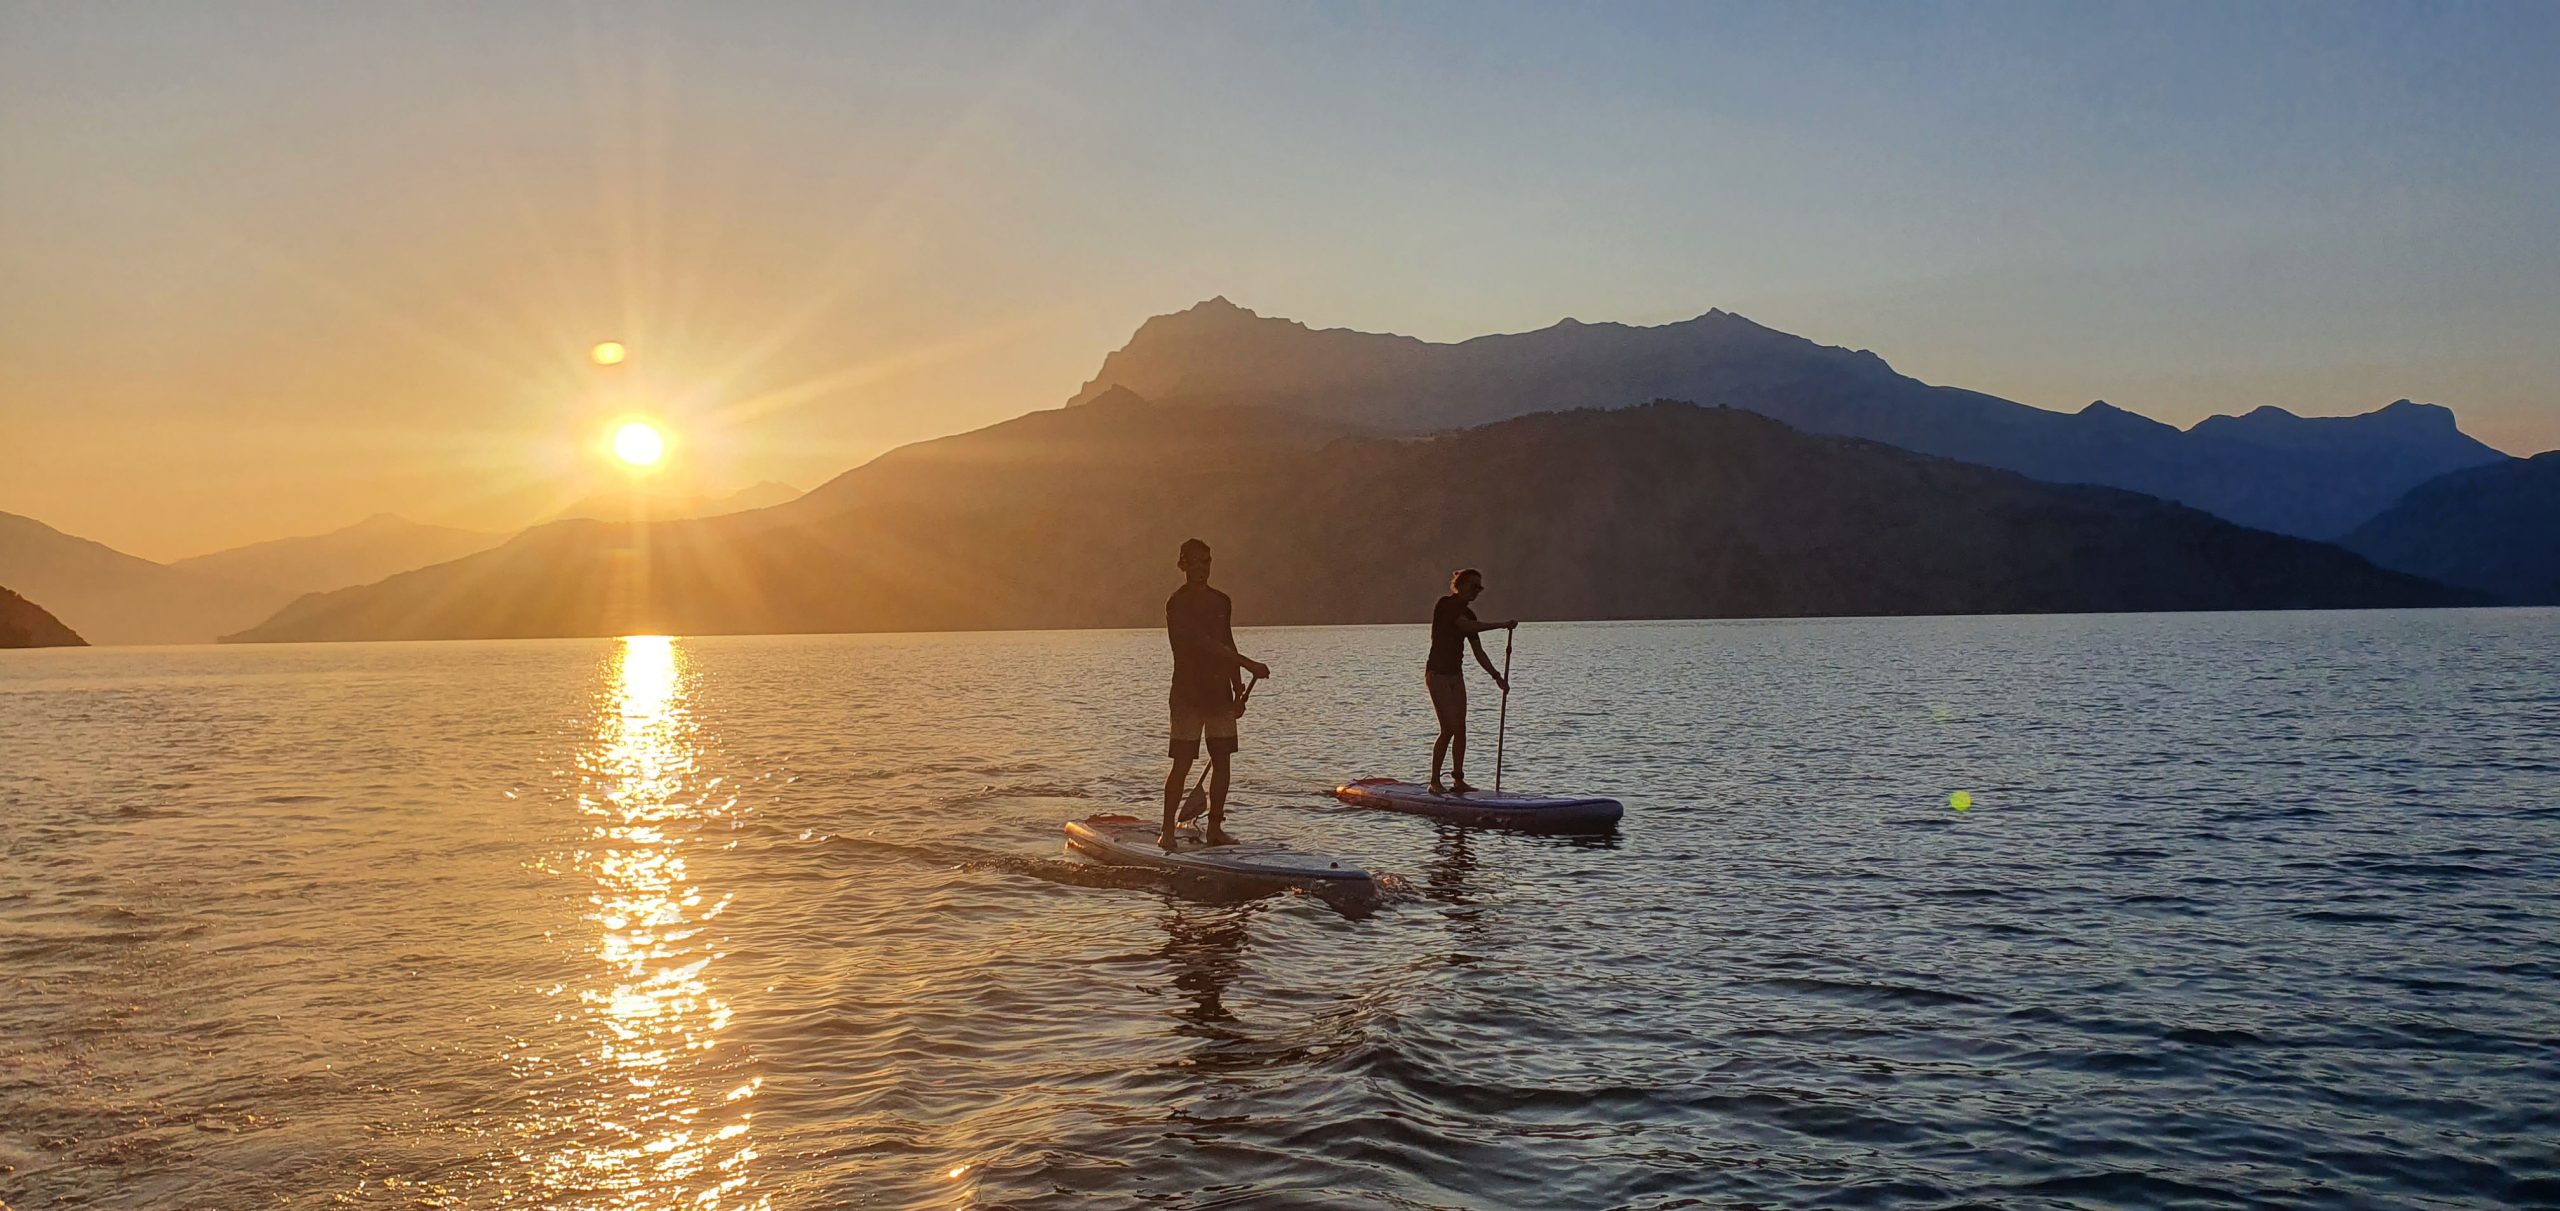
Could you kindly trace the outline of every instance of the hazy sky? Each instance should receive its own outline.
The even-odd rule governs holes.
[[[2097,397],[2177,423],[2270,403],[2321,415],[2364,411],[2405,395],[2454,406],[2472,433],[2519,454],[2560,445],[2560,4],[1372,5],[1064,5],[0,4],[0,506],[155,559],[345,524],[375,511],[487,528],[511,527],[604,482],[595,438],[620,411],[665,415],[679,441],[671,474],[726,488],[774,477],[806,488],[890,446],[1061,403],[1142,319],[1218,293],[1270,315],[1447,340],[1576,318],[1656,324],[1719,306],[1824,342],[1874,349],[1908,374],[2068,410]],[[634,350],[619,372],[588,367],[583,350],[610,337]]]

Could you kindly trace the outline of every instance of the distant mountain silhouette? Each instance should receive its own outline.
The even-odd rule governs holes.
[[[589,519],[612,522],[663,521],[713,517],[771,507],[792,501],[801,495],[798,489],[773,481],[765,481],[735,492],[720,494],[661,490],[642,483],[629,491],[601,493],[587,498],[556,514],[552,520]]]
[[[1131,626],[1158,625],[1181,539],[1207,537],[1244,623],[1408,622],[1424,616],[1453,566],[1477,563],[1498,578],[1501,611],[1542,619],[2442,605],[2477,598],[2382,569],[2334,547],[2252,530],[2130,492],[2061,486],[1860,441],[1812,436],[1747,412],[1674,405],[1537,415],[1428,439],[1344,437],[1331,424],[1276,410],[1154,404],[1127,393],[893,451],[776,511],[644,528],[575,521],[538,528],[489,553],[304,600],[234,639],[271,640]]]
[[[1390,430],[1421,431],[1475,425],[1528,413],[1673,398],[1756,411],[1809,433],[1862,437],[1929,454],[2013,470],[2045,481],[2122,487],[2185,503],[2243,524],[2304,537],[2335,539],[2417,484],[2461,467],[2504,461],[2508,456],[2462,434],[2447,409],[2404,401],[2352,418],[2303,418],[2270,406],[2239,417],[2214,417],[2184,432],[2100,402],[2070,415],[1904,377],[1873,353],[1823,346],[1719,310],[1657,328],[1566,320],[1543,330],[1442,344],[1266,318],[1219,298],[1148,320],[1070,403],[1082,403],[1116,386],[1162,402],[1264,405]]]
[[[2341,544],[2381,565],[2493,594],[2512,603],[2560,605],[2560,450],[2526,459],[2454,472],[2418,486],[2388,510],[2349,534]]]
[[[64,534],[30,518],[0,512],[0,580],[43,604],[63,622],[95,644],[201,643],[267,616],[293,595],[286,592],[159,564],[117,551],[96,542]]]
[[[86,646],[86,641],[41,607],[5,587],[0,587],[0,649],[66,646]]]
[[[446,561],[495,547],[509,535],[421,524],[385,512],[323,535],[272,540],[177,561],[169,566],[247,584],[271,586],[291,596],[373,582],[391,574]]]

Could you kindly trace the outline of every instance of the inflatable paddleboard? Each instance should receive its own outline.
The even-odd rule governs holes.
[[[1106,863],[1149,867],[1197,876],[1295,886],[1316,890],[1369,887],[1371,876],[1363,869],[1326,857],[1270,843],[1249,841],[1219,846],[1207,846],[1199,829],[1187,826],[1177,830],[1177,850],[1168,853],[1157,845],[1159,823],[1123,814],[1100,814],[1064,823],[1069,847]]]
[[[1624,807],[1616,800],[1597,797],[1572,798],[1475,791],[1464,794],[1433,794],[1427,786],[1386,778],[1368,778],[1341,785],[1332,792],[1337,798],[1356,806],[1406,812],[1473,826],[1560,832],[1595,832],[1608,830],[1620,820]]]

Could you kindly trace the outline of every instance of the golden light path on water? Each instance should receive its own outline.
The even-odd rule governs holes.
[[[738,802],[715,778],[701,779],[695,724],[686,706],[684,654],[668,636],[626,637],[609,663],[595,737],[582,754],[580,809],[592,822],[588,846],[575,855],[574,870],[593,879],[586,919],[593,927],[594,977],[560,1018],[586,1028],[589,1043],[557,1088],[562,1096],[531,1126],[551,1147],[533,1156],[525,1202],[532,1205],[622,1209],[685,1207],[711,1211],[770,1207],[750,1176],[752,1101],[762,1083],[718,1049],[733,1012],[712,979],[719,954],[713,924],[731,902],[699,884],[687,855],[715,842]]]

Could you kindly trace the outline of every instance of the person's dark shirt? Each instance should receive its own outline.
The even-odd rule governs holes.
[[[1235,662],[1229,654],[1235,647],[1231,628],[1232,602],[1224,592],[1205,586],[1193,587],[1187,583],[1175,591],[1166,603],[1166,626],[1174,658],[1173,693],[1187,705],[1203,710],[1232,708]]]
[[[1462,649],[1470,633],[1460,626],[1460,622],[1473,623],[1478,620],[1468,603],[1458,593],[1451,593],[1439,599],[1433,610],[1430,647],[1425,669],[1430,672],[1453,675],[1462,673]]]

